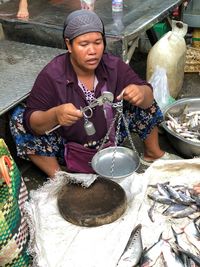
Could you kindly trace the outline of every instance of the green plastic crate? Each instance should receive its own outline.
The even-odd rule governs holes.
[[[163,22],[158,22],[160,23],[156,23],[153,27],[154,30],[158,39],[159,39],[166,33],[172,29],[170,27],[167,23]]]

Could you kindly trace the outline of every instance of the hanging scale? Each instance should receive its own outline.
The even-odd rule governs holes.
[[[115,103],[111,103],[112,107],[116,109],[116,113],[112,121],[105,137],[104,138],[102,143],[98,151],[95,155],[92,160],[92,166],[96,173],[104,177],[115,179],[122,178],[126,177],[132,174],[139,166],[140,161],[138,153],[134,145],[129,129],[128,124],[125,117],[123,113],[123,99],[119,102]],[[117,146],[118,142],[120,129],[120,125],[122,120],[123,120],[130,144],[132,149],[125,147],[121,146]],[[103,148],[105,144],[109,137],[109,135],[113,127],[115,127],[115,124],[117,124],[116,128],[115,139],[115,145],[107,148]]]

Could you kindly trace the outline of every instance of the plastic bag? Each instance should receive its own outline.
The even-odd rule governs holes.
[[[164,110],[165,107],[175,101],[175,99],[174,98],[170,96],[167,76],[165,68],[163,68],[157,65],[155,68],[155,70],[150,79],[149,82],[152,85],[153,89],[153,94],[156,101],[161,109],[162,110]]]
[[[177,98],[182,88],[184,76],[184,69],[186,58],[186,45],[184,37],[187,32],[187,24],[185,24],[180,21],[172,21],[172,30],[167,33],[159,40],[154,45],[149,52],[147,59],[147,68],[146,79],[149,80],[155,70],[156,64],[166,69],[167,76],[170,95],[175,98]]]

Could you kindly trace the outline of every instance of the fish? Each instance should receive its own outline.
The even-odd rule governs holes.
[[[166,187],[169,193],[172,198],[173,199],[177,202],[180,203],[184,203],[183,199],[181,197],[177,191],[171,186],[170,185],[166,185]]]
[[[193,261],[185,254],[181,251],[177,249],[177,244],[179,247],[179,245],[177,242],[174,244],[175,243],[171,244],[172,248],[175,253],[180,259],[184,267],[192,267],[196,267],[194,263],[194,266],[193,265]]]
[[[193,221],[187,225],[183,229],[184,233],[185,233],[188,240],[194,247],[196,247],[199,252],[200,252],[200,233],[197,229],[195,225],[194,221]]]
[[[196,218],[196,213],[200,211],[200,199],[199,197],[194,195],[194,189],[193,191],[188,187],[184,185],[177,185],[173,186],[168,183],[158,183],[155,185],[151,185],[151,187],[156,188],[158,189],[146,195],[154,202],[153,204],[148,211],[149,218],[150,218],[152,222],[154,222],[153,213],[153,211],[155,207],[155,201],[156,202],[169,206],[161,213],[166,216],[170,216],[175,219],[176,218],[181,218],[195,216]]]
[[[164,244],[164,240],[162,238],[162,232],[161,235],[159,237],[158,241],[155,243],[149,248],[144,251],[141,257],[140,264],[139,266],[142,267],[148,267],[152,266],[156,263],[162,252],[162,245]]]
[[[164,204],[168,204],[169,205],[174,203],[174,200],[171,199],[167,197],[160,195],[148,194],[148,197],[153,200],[160,203]]]
[[[180,191],[179,190],[179,194],[183,201],[182,203],[186,204],[184,205],[189,205],[193,203],[195,203],[195,199],[194,199],[189,195]]]
[[[149,184],[148,187],[157,188],[157,184]],[[170,183],[169,181],[162,183],[163,186]]]
[[[196,217],[194,220],[194,224],[197,231],[198,232],[200,233],[200,216]]]
[[[178,211],[171,215],[173,216],[170,217],[175,218],[181,218],[188,217],[190,215],[196,213],[194,212],[198,212],[198,210],[196,206],[189,206],[187,207],[183,210]]]
[[[179,212],[184,210],[188,207],[182,204],[179,204],[175,203],[171,205],[166,208],[162,213],[163,215],[167,216],[171,216],[175,214],[177,213],[175,212]]]
[[[158,191],[161,195],[166,197],[167,198],[171,197],[170,196],[168,191],[165,185],[165,184],[158,183],[157,186]]]
[[[154,222],[155,221],[153,216],[153,212],[155,208],[156,203],[155,199],[152,205],[148,211],[148,215],[151,221]]]
[[[176,202],[184,205],[188,205],[188,206],[196,202],[194,198],[191,197],[191,195],[188,195],[189,191],[187,193],[186,189],[184,194],[181,190],[177,190],[173,187],[168,185],[166,186],[172,199],[176,200],[174,201]]]
[[[172,251],[172,247],[170,245],[167,241],[164,241],[162,248],[162,254],[165,262],[165,266],[168,267],[184,267],[183,263],[181,261],[177,255]]]
[[[191,111],[191,112],[188,110],[180,114],[172,114],[174,115],[167,113],[166,116],[166,124],[169,129],[177,134],[182,137],[186,139],[196,143],[200,143],[200,111]]]
[[[176,245],[178,250],[179,251],[183,253],[188,256],[188,257],[192,259],[193,262],[195,262],[196,266],[200,266],[200,257],[195,255],[189,251],[187,251],[181,248],[180,246]]]
[[[140,224],[138,224],[132,231],[130,237],[126,246],[117,264],[117,267],[132,267],[137,265],[140,260],[143,250],[143,246],[141,234],[142,225]]]
[[[188,240],[185,240],[183,234],[185,233],[182,231],[179,233],[176,232],[172,226],[171,227],[175,241],[175,245],[176,244],[183,249],[187,251],[189,251],[196,255],[198,254],[198,252],[196,248],[192,246],[191,245],[191,244],[186,241]]]

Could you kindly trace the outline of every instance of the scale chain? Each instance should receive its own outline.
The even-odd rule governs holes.
[[[122,118],[124,122],[125,127],[128,135],[128,138],[134,152],[136,152],[137,155],[138,153],[133,142],[130,131],[129,130],[128,124],[125,117],[123,113],[122,114]]]
[[[98,150],[99,152],[103,147],[103,145],[107,142],[105,141],[110,138],[109,137],[111,131],[114,126],[118,116],[119,116],[119,113],[120,112],[116,112],[115,116],[105,136],[103,140],[101,145],[100,146]],[[110,103],[111,106],[112,104],[112,107],[117,109],[117,111],[118,111],[119,108],[122,108],[123,104],[123,101],[119,101],[121,102],[114,103]],[[117,145],[117,138],[115,138],[115,145]]]
[[[113,179],[114,177],[114,173],[115,157],[119,135],[120,129],[121,120],[123,120],[127,134],[128,134],[128,138],[132,148],[135,153],[138,154],[138,153],[135,147],[132,139],[131,134],[129,130],[128,124],[125,117],[123,113],[123,100],[119,101],[120,102],[109,104],[113,105],[111,106],[116,109],[116,113],[112,122],[98,150],[99,152],[103,147],[103,146],[106,142],[107,138],[108,140],[109,138],[110,133],[116,122],[117,120],[117,124],[115,138],[115,145],[112,158],[111,167],[111,175]]]
[[[115,138],[115,145],[112,158],[111,169],[111,175],[113,179],[114,177],[114,169],[115,161],[115,157],[117,146],[118,138],[120,129],[120,125],[123,112],[123,107],[122,109],[123,103],[124,102],[120,101],[120,105],[117,106],[117,113],[118,117],[117,115],[118,119],[117,126]]]
[[[103,146],[106,142],[106,140],[110,138],[109,137],[111,131],[114,126],[118,116],[118,114],[117,112],[107,132],[104,138],[103,139],[102,143],[99,148],[98,151],[100,151],[103,147]]]

